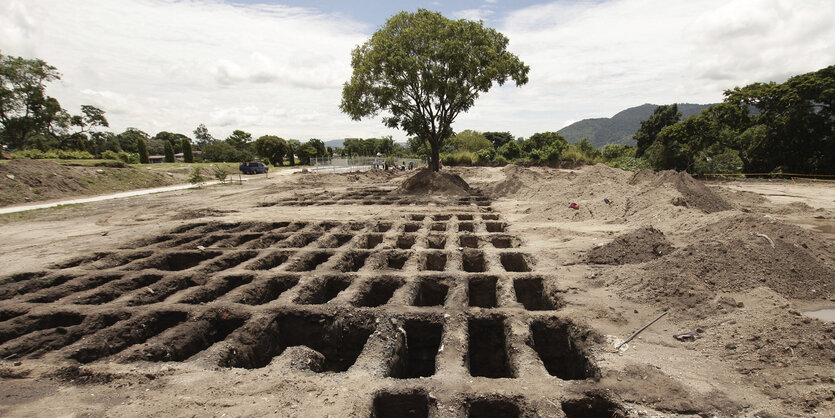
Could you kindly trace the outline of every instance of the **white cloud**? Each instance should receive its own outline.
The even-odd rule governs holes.
[[[477,21],[481,20],[485,20],[489,17],[495,13],[491,10],[483,7],[482,8],[478,8],[461,10],[453,12],[451,17],[455,19],[465,19]]]
[[[832,42],[835,38],[835,3],[830,0],[787,1],[779,0],[707,0],[698,2],[661,0],[615,0],[601,3],[574,3],[563,1],[530,7],[510,14],[497,28],[511,39],[509,48],[531,67],[530,82],[520,89],[502,88],[484,95],[476,104],[474,111],[461,117],[456,129],[508,130],[526,136],[538,131],[558,129],[568,121],[591,117],[610,116],[622,109],[648,102],[653,103],[693,102],[706,103],[721,101],[723,90],[757,81],[782,81],[790,75],[817,70],[835,62],[835,49]]]
[[[63,79],[49,86],[49,93],[59,99],[66,109],[77,112],[80,104],[92,104],[105,109],[114,132],[133,125],[150,133],[166,130],[189,134],[199,123],[205,123],[215,136],[226,136],[234,129],[244,129],[256,135],[270,133],[294,138],[364,136],[396,133],[385,128],[377,121],[355,123],[338,110],[342,83],[350,77],[350,50],[367,39],[367,27],[357,22],[300,8],[260,5],[250,6],[230,5],[211,0],[172,1],[168,0],[93,0],[68,2],[60,0],[10,0],[0,3],[0,49],[4,54],[42,58],[59,69]]]
[[[215,136],[224,137],[234,129],[244,129],[256,136],[269,133],[292,138],[368,137],[391,134],[401,140],[406,134],[385,128],[378,118],[357,123],[338,111],[342,83],[350,77],[350,49],[366,40],[373,28],[341,17],[288,6],[232,5],[213,0],[84,0],[0,0],[0,50],[3,54],[42,58],[62,71],[63,78],[48,89],[67,109],[77,112],[81,104],[94,104],[106,110],[114,132],[133,126],[151,133],[164,130],[188,133],[204,122]],[[558,129],[574,119],[611,115],[624,108],[645,103],[718,102],[724,89],[757,81],[783,81],[787,76],[819,69],[835,62],[835,3],[830,0],[702,0],[623,0],[571,2],[562,0],[514,11],[505,17],[495,13],[490,0],[477,9],[456,12],[454,17],[486,20],[510,38],[509,48],[531,67],[530,82],[520,89],[508,84],[482,96],[471,111],[460,117],[454,129],[507,130],[518,136]]]

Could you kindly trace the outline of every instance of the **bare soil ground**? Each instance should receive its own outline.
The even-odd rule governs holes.
[[[704,183],[678,173],[627,172],[602,166],[565,170],[512,167],[444,170],[463,179],[409,173],[299,174],[250,183],[158,194],[45,211],[0,226],[0,416],[105,415],[109,416],[236,415],[397,417],[404,416],[835,416],[835,324],[802,316],[803,310],[835,307],[835,186],[764,181]],[[619,350],[614,346],[664,310],[671,312]],[[448,193],[430,193],[439,186]]]

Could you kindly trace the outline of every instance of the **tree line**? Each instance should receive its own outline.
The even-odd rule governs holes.
[[[645,159],[654,169],[673,169],[701,173],[789,173],[832,174],[835,167],[835,115],[832,110],[835,99],[835,65],[815,71],[794,76],[782,83],[758,82],[724,91],[724,101],[709,107],[700,113],[683,120],[675,105],[658,107],[650,118],[643,122],[634,137],[637,142],[636,156]]]

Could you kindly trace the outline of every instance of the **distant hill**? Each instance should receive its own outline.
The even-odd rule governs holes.
[[[342,139],[337,139],[333,140],[330,140],[324,141],[325,146],[327,147],[338,148],[342,148],[344,144],[344,140]]]
[[[600,147],[608,143],[635,145],[636,143],[632,138],[634,134],[640,127],[640,123],[650,117],[658,105],[650,104],[644,104],[639,106],[630,108],[622,111],[609,118],[594,118],[581,120],[561,129],[557,132],[573,144],[578,142],[587,137],[593,146]],[[698,114],[711,104],[693,104],[683,103],[678,105],[678,109],[683,118]]]

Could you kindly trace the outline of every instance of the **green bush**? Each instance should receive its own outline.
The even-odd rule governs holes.
[[[12,154],[12,158],[47,159],[96,159],[96,157],[86,151],[66,150],[57,150],[55,149],[44,152],[37,149],[27,149],[25,150],[18,151]]]
[[[206,180],[205,179],[202,174],[200,167],[194,167],[188,179],[190,183],[194,184],[198,184],[202,183]]]
[[[507,164],[509,162],[503,156],[499,155],[495,157],[493,161],[496,165],[503,166]]]
[[[515,141],[510,141],[500,147],[498,151],[499,155],[503,156],[508,160],[513,160],[521,157],[522,153],[522,150],[519,144]]]
[[[496,158],[496,152],[494,148],[487,148],[479,150],[475,154],[476,158],[476,162],[481,165],[486,164],[492,161]]]
[[[743,163],[736,151],[727,150],[724,152],[708,156],[703,154],[695,162],[692,171],[697,174],[724,173],[742,173]]]
[[[454,165],[454,158],[452,154],[445,154],[441,155],[441,161],[444,166],[449,166]]]
[[[581,151],[577,147],[573,146],[570,146],[562,153],[561,160],[573,163],[577,163],[583,161],[583,155]]]
[[[139,163],[140,159],[138,154],[129,153],[122,151],[118,153],[110,150],[105,150],[107,151],[102,152],[102,159],[111,160],[116,160],[121,161],[128,164],[134,164]]]
[[[462,165],[474,165],[475,161],[477,161],[477,155],[471,152],[455,152],[457,153],[444,154],[441,156],[441,160],[442,164],[447,166]]]
[[[224,166],[218,166],[220,165],[213,167],[213,175],[218,181],[225,182],[226,179],[229,173],[228,172],[227,168]]]
[[[632,171],[644,168],[652,168],[650,163],[646,160],[642,158],[638,158],[633,156],[623,156],[607,162],[606,163],[608,166],[625,170]]]
[[[118,153],[110,150],[105,150],[107,151],[102,152],[101,157],[102,159],[109,160],[119,160]]]

